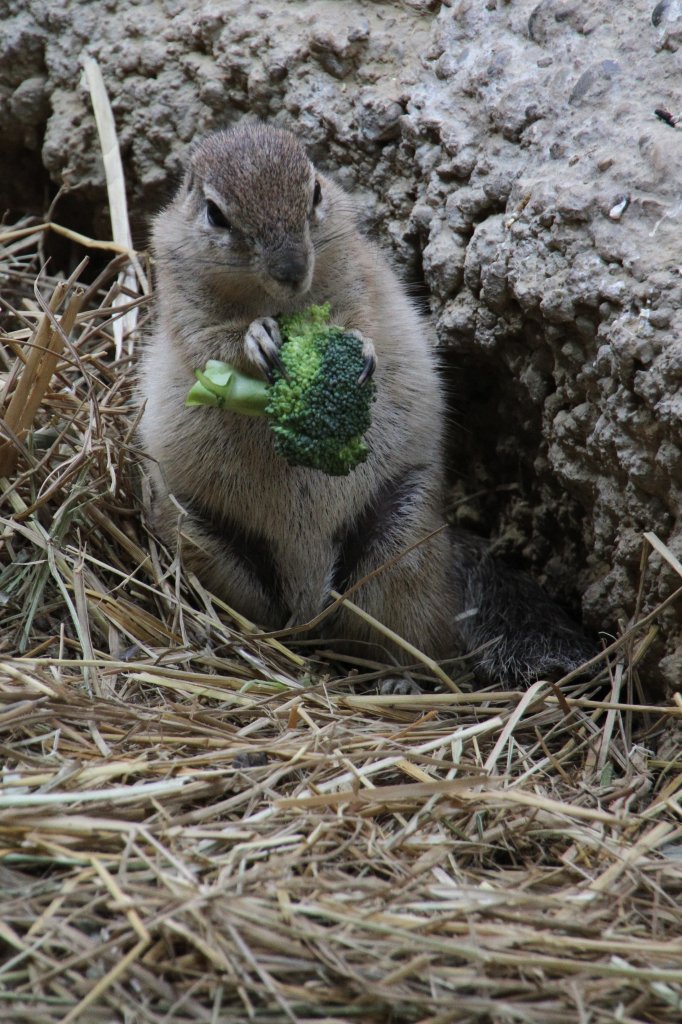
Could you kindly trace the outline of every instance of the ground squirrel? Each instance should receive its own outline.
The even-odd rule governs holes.
[[[181,534],[183,559],[206,584],[237,610],[267,629],[310,620],[327,605],[331,589],[343,590],[426,535],[434,535],[356,591],[355,602],[429,655],[442,659],[486,644],[476,663],[482,676],[498,682],[515,682],[575,667],[591,649],[579,632],[528,577],[517,577],[488,556],[481,541],[448,528],[437,532],[444,522],[444,400],[427,323],[420,317],[384,256],[359,230],[351,197],[313,166],[299,141],[291,133],[262,124],[244,124],[206,138],[194,148],[179,193],[154,221],[153,242],[157,274],[157,323],[142,356],[139,390],[145,404],[140,430],[151,468],[156,526],[171,546]],[[185,408],[184,402],[197,370],[209,359],[226,360],[253,374],[268,373],[280,342],[275,316],[329,301],[334,322],[363,335],[367,374],[374,371],[377,388],[367,460],[344,478],[290,465],[274,453],[268,422],[212,408]],[[372,629],[346,611],[328,623],[330,633],[354,641],[383,641]]]

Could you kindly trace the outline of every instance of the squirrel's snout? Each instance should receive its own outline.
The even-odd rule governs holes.
[[[312,275],[312,260],[306,252],[290,252],[276,260],[272,262],[269,268],[269,274],[273,281],[287,289],[297,293],[304,293],[310,286]]]

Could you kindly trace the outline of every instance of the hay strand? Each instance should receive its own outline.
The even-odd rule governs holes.
[[[89,90],[101,147],[110,213],[113,239],[121,249],[134,254],[128,214],[124,175],[114,117],[99,64],[94,58],[87,56],[82,58],[85,81]],[[113,321],[116,357],[121,358],[124,337],[131,337],[137,325],[137,308],[133,306]],[[123,269],[118,277],[119,291],[113,300],[114,307],[127,305],[126,293],[133,293],[136,283],[136,275],[133,269]],[[135,257],[131,254],[131,261],[135,264]],[[142,275],[138,265],[138,276]]]

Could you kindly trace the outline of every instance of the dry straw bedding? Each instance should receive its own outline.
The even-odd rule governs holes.
[[[119,278],[128,258],[117,253],[91,286],[37,275],[47,229],[21,225],[1,232],[3,439],[0,455],[0,697],[0,1022],[154,1022],[303,1021],[678,1022],[682,1016],[682,943],[681,698],[662,706],[642,706],[636,665],[656,626],[656,613],[634,622],[617,644],[608,667],[595,665],[595,684],[535,685],[527,692],[469,692],[461,665],[414,667],[434,692],[418,697],[379,697],[367,691],[391,666],[331,659],[313,642],[264,635],[211,596],[162,549],[146,529],[144,472],[134,446],[133,352],[115,347],[112,320],[139,306],[138,337],[146,316],[144,301]],[[660,541],[649,535],[644,550],[681,571]],[[267,753],[264,765],[243,768],[243,754]]]

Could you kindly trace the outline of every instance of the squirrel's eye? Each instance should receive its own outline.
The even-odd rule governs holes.
[[[207,200],[206,209],[207,219],[209,224],[214,227],[230,230],[231,226],[220,209],[217,204],[210,200]]]
[[[314,186],[313,197],[313,208],[317,207],[321,201],[322,197],[321,185],[317,179]]]

